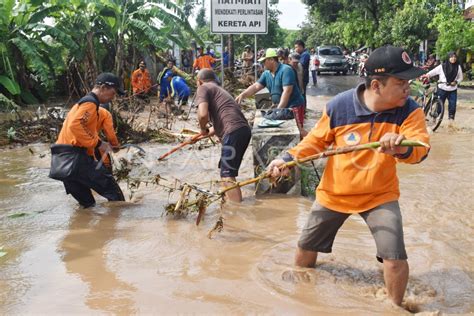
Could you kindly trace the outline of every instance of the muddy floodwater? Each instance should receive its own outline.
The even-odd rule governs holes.
[[[342,227],[335,241],[333,253],[320,255],[316,270],[308,269],[309,282],[295,283],[282,278],[283,273],[292,268],[295,246],[313,201],[299,196],[271,195],[255,197],[251,186],[243,189],[245,201],[241,205],[227,204],[224,208],[224,230],[209,240],[207,233],[214,225],[219,215],[218,206],[210,207],[199,227],[195,226],[195,214],[179,219],[164,216],[163,207],[168,201],[168,195],[158,188],[151,186],[140,188],[131,201],[110,203],[97,196],[98,206],[86,210],[80,209],[72,198],[66,195],[61,183],[47,178],[50,157],[40,158],[40,154],[48,152],[48,145],[39,144],[21,148],[3,149],[0,153],[0,252],[7,252],[0,259],[0,314],[165,314],[188,313],[213,314],[290,314],[296,315],[399,314],[406,311],[390,306],[385,294],[381,266],[375,259],[375,244],[363,220],[357,216],[351,216]],[[466,107],[457,112],[462,126],[453,129],[444,126],[432,136],[432,149],[428,159],[419,165],[399,165],[401,196],[400,202],[404,221],[405,239],[410,265],[410,278],[404,304],[413,312],[452,314],[474,313],[474,236],[473,232],[474,186],[474,141],[472,128],[473,109]],[[175,159],[151,166],[163,176],[199,183],[218,178],[216,147],[199,151],[185,150],[177,154]],[[253,176],[251,154],[247,152],[239,180]],[[151,161],[169,148],[146,144],[147,156]]]

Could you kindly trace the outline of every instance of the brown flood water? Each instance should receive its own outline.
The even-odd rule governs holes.
[[[212,239],[207,239],[207,231],[213,227],[218,216],[217,207],[211,207],[200,226],[196,228],[194,215],[179,220],[163,216],[163,205],[167,203],[167,195],[151,187],[142,188],[131,202],[108,203],[98,196],[98,207],[86,210],[79,209],[73,199],[65,194],[61,183],[47,178],[49,156],[42,159],[32,155],[26,147],[2,151],[0,156],[0,244],[8,254],[0,258],[0,314],[109,314],[195,313],[210,314],[329,314],[333,315],[360,314],[399,314],[405,311],[391,306],[384,293],[381,266],[375,259],[375,245],[368,229],[360,218],[353,216],[344,224],[336,239],[333,254],[321,255],[316,270],[310,270],[310,282],[297,284],[282,280],[282,273],[292,267],[295,246],[312,202],[302,197],[276,195],[254,198],[252,188],[244,189],[245,201],[241,205],[229,204],[224,209],[224,230]],[[432,150],[428,159],[419,165],[400,165],[401,205],[404,218],[405,236],[411,271],[405,302],[415,311],[454,314],[474,312],[473,259],[474,159],[473,134],[465,131],[452,132],[444,128],[432,136]],[[217,178],[217,157],[210,156],[211,148],[195,154],[186,150],[176,155],[176,160],[155,166],[165,177],[173,177],[197,183]],[[249,151],[240,179],[248,178],[252,169]],[[166,150],[149,145],[146,149],[150,160]],[[47,151],[47,145],[30,145],[35,153]],[[8,215],[26,213],[23,217],[12,218]]]

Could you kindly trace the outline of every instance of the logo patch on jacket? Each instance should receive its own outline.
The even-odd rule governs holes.
[[[344,140],[347,145],[357,145],[359,144],[361,140],[361,135],[357,132],[353,131],[345,134],[343,137]]]

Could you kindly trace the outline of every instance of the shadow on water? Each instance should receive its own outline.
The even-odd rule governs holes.
[[[121,281],[111,269],[107,259],[107,244],[116,238],[117,224],[121,213],[116,209],[111,209],[102,214],[95,213],[90,210],[78,210],[72,216],[66,235],[59,245],[59,250],[62,254],[62,258],[68,273],[78,275],[82,281],[88,285],[88,293],[85,299],[85,304],[93,310],[109,313],[129,314],[136,313],[132,296],[136,289],[131,285]]]

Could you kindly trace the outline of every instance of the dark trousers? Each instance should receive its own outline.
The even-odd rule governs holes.
[[[309,76],[308,79],[303,81],[303,89],[302,93],[304,100],[304,110],[306,114],[307,102],[307,98],[306,94],[307,86],[309,82]]]
[[[455,120],[457,97],[457,90],[451,91],[447,91],[440,89],[438,89],[438,95],[442,103],[444,104],[446,99],[448,99],[448,109],[449,119]]]
[[[316,85],[317,81],[317,70],[312,70],[311,73],[312,73],[312,77],[313,85]]]
[[[91,189],[95,191],[102,196],[106,198],[110,201],[124,201],[125,199],[121,190],[114,178],[106,169],[103,165],[99,166],[97,161],[88,156],[87,159],[82,159],[79,164],[76,176],[70,179],[63,181],[64,186],[67,194],[71,194],[79,203],[82,206],[86,208],[95,205],[95,200],[92,194]]]
[[[188,102],[188,98],[190,97],[187,96],[183,96],[185,97],[179,97],[178,102],[178,104],[183,105],[184,105]]]

